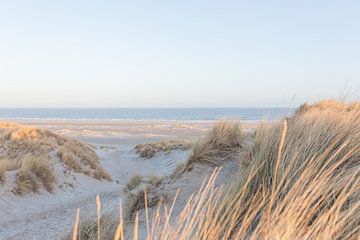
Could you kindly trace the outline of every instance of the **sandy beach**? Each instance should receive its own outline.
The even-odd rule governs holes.
[[[0,233],[1,239],[53,239],[59,237],[65,232],[71,230],[77,207],[81,209],[82,217],[95,216],[94,199],[98,193],[104,202],[103,211],[112,211],[119,208],[119,204],[122,200],[123,194],[122,189],[134,174],[145,175],[167,176],[173,172],[177,165],[188,160],[189,150],[184,151],[180,150],[173,151],[169,154],[161,153],[150,159],[142,159],[134,152],[134,146],[141,143],[169,140],[188,140],[194,142],[203,136],[215,122],[167,121],[89,121],[49,120],[23,120],[19,123],[50,130],[56,133],[77,139],[95,146],[96,152],[101,159],[101,164],[104,168],[113,178],[113,182],[99,181],[84,175],[75,173],[61,179],[53,193],[49,193],[44,191],[39,194],[33,193],[22,196],[18,196],[11,193],[11,186],[6,184],[1,188],[0,203],[1,214],[0,221]],[[200,183],[206,173],[211,174],[210,170],[202,169],[200,175],[192,174],[187,181]],[[255,128],[254,122],[243,125],[245,130]],[[191,186],[187,190],[189,194],[197,188],[196,184]],[[6,178],[14,180],[15,174],[8,172]],[[178,183],[173,186],[174,191],[182,185]]]
[[[193,141],[199,139],[216,121],[180,121],[158,120],[83,120],[47,120],[15,120],[16,122],[41,128],[48,129],[56,133],[72,137],[91,144],[115,146],[120,148],[127,149],[141,143],[165,140],[174,140],[181,139]],[[253,129],[257,126],[257,122],[242,122],[242,126],[244,130]],[[4,121],[15,121],[10,119]]]

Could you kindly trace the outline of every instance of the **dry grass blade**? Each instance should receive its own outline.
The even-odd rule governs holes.
[[[120,240],[118,239],[124,240],[124,229],[123,224],[124,226],[123,220],[122,205],[120,202],[119,209],[119,218],[120,220],[117,228],[116,231],[114,238],[114,240]]]
[[[97,223],[98,229],[97,233],[98,237],[98,240],[100,240],[101,232],[100,224],[101,212],[100,213],[101,209],[101,203],[99,195],[97,195],[96,200],[97,216]]]
[[[134,240],[138,240],[138,233],[139,217],[139,213],[137,212],[136,214],[134,226]]]
[[[274,177],[273,181],[271,194],[269,207],[268,210],[268,218],[270,221],[270,213],[273,205],[274,197],[275,187],[277,184],[277,175],[280,159],[281,161],[281,157],[285,141],[285,139],[287,131],[287,121],[286,118],[283,122],[282,130],[281,135],[278,152],[275,164],[274,173]]]
[[[77,209],[76,218],[75,224],[74,225],[73,236],[72,238],[73,240],[77,240],[79,226],[80,216],[80,209]]]

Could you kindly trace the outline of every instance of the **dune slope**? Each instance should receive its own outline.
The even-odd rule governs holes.
[[[16,176],[12,191],[17,194],[21,194],[27,192],[38,192],[42,187],[51,192],[60,174],[65,174],[69,171],[83,173],[91,177],[101,180],[111,180],[111,178],[101,166],[99,158],[94,150],[90,145],[77,141],[73,139],[55,134],[50,131],[8,122],[0,122],[0,181],[3,185],[7,180],[5,176],[14,172]],[[55,171],[55,165],[62,165],[64,171]]]

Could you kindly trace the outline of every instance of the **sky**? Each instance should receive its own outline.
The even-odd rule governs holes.
[[[335,1],[329,0],[307,1],[198,1],[194,0],[170,1],[97,1],[89,0],[66,1],[22,1],[0,1],[0,107],[295,107],[306,101],[312,102],[327,98],[360,100],[360,1]]]

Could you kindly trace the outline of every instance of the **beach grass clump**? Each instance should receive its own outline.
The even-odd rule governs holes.
[[[79,224],[78,229],[77,239],[82,240],[98,240],[99,234],[101,240],[113,240],[119,221],[112,213],[105,213],[101,215],[100,220],[100,228],[98,225],[98,221],[97,223],[96,219],[91,218],[87,218],[80,220]],[[64,240],[72,240],[73,238],[73,233],[68,233],[64,238]]]
[[[58,155],[68,168],[76,172],[80,172],[100,180],[104,179],[110,181],[112,180],[110,175],[103,169],[100,163],[99,158],[93,148],[89,145],[79,142],[68,141],[61,146],[58,150]]]
[[[324,160],[318,165],[335,164],[344,157],[347,159],[342,169],[351,169],[358,164],[360,151],[360,104],[346,104],[329,101],[325,101],[314,105],[300,108],[295,115],[287,120],[287,131],[281,154],[281,159],[278,159],[279,144],[281,141],[282,135],[283,123],[267,124],[262,124],[256,129],[255,144],[252,153],[253,156],[251,161],[250,168],[257,169],[257,178],[250,184],[255,192],[260,186],[270,188],[274,179],[274,173],[275,167],[278,181],[282,178],[286,171],[288,171],[287,175],[292,177],[284,180],[290,185],[296,181],[297,177],[313,158],[322,159]],[[280,183],[276,182],[275,185]]]
[[[124,189],[125,197],[125,220],[129,221],[133,220],[136,212],[144,208],[145,206],[145,192],[147,192],[147,196],[146,198],[147,202],[147,206],[151,207],[155,206],[160,200],[168,199],[166,195],[156,190],[162,184],[165,179],[165,177],[153,175],[143,177],[139,175],[134,175],[127,184]]]
[[[334,100],[323,100],[313,104],[311,104],[305,103],[298,108],[295,113],[295,117],[297,115],[301,115],[308,111],[319,112],[325,111],[344,112],[357,112],[360,107],[360,103],[358,102],[347,103],[341,102]]]
[[[125,192],[128,192],[133,190],[137,188],[143,181],[143,177],[141,175],[135,174],[135,176],[134,174],[126,185],[124,189]]]
[[[136,213],[148,207],[149,208],[155,207],[159,203],[168,201],[169,197],[165,194],[161,192],[158,192],[154,186],[149,186],[134,192],[132,192],[126,196],[124,208],[124,219],[128,222],[133,222],[135,219]]]
[[[206,136],[197,143],[192,147],[192,152],[188,160],[188,166],[191,166],[192,164],[197,162],[210,164],[215,166],[219,166],[221,161],[227,158],[234,153],[240,150],[245,137],[243,133],[239,122],[234,122],[224,121],[216,123]]]
[[[16,180],[14,190],[15,194],[22,194],[28,192],[38,192],[41,185],[49,192],[51,192],[56,181],[56,178],[47,158],[47,156],[35,156],[27,155],[22,158],[19,163],[20,165],[19,169],[17,169],[16,174]]]
[[[55,175],[52,165],[54,160],[53,153],[59,156],[60,159],[68,169],[86,174],[92,177],[99,179],[111,180],[111,178],[101,166],[99,158],[94,150],[92,146],[75,140],[71,138],[59,135],[45,129],[39,129],[32,127],[9,122],[0,122],[0,181],[5,182],[5,172],[10,171],[16,171],[17,176],[15,185],[14,192],[20,194],[26,192],[37,192],[42,185],[46,190],[51,191],[56,181],[53,180]]]
[[[138,144],[135,148],[136,153],[142,158],[146,158],[149,159],[153,157],[159,152],[164,152],[168,154],[175,150],[189,150],[191,147],[191,142],[184,140],[165,140],[167,141],[153,142],[142,144]]]
[[[136,189],[141,185],[146,186],[154,186],[159,187],[157,186],[161,185],[165,178],[164,176],[159,176],[152,174],[149,175],[144,177],[138,174],[134,174],[129,181],[125,186],[123,190],[124,190],[125,193],[128,193]]]

